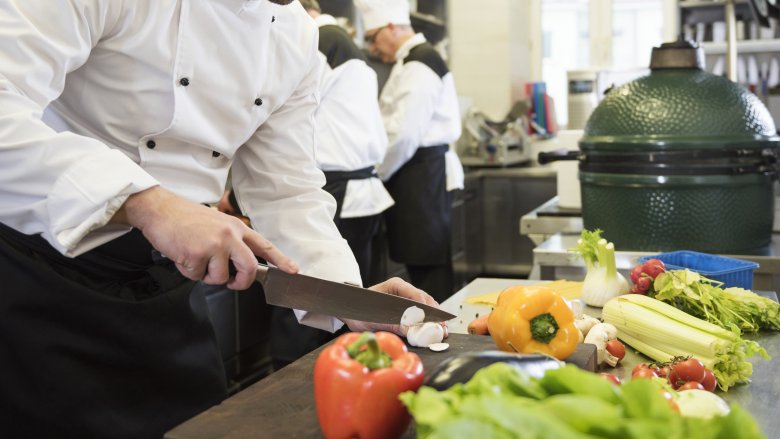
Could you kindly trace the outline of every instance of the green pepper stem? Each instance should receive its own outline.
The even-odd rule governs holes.
[[[370,332],[363,332],[354,342],[347,346],[347,351],[350,357],[364,365],[370,370],[374,370],[389,367],[392,362],[390,356],[381,349],[374,333]]]
[[[554,317],[549,313],[544,313],[536,316],[530,320],[531,335],[534,340],[547,344],[555,338],[559,327]]]

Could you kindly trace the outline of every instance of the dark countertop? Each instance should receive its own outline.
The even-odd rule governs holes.
[[[314,438],[321,437],[313,395],[313,370],[316,359],[323,347],[321,347],[286,367],[202,413],[171,430],[164,437],[168,439],[197,439],[279,437]],[[409,348],[419,355],[427,372],[433,371],[437,365],[446,359],[462,353],[496,349],[490,336],[474,336],[462,334],[452,334],[445,340],[451,347],[445,352],[435,352],[422,348]],[[589,361],[595,361],[595,347],[581,345],[569,361],[582,367],[587,367]],[[403,437],[414,438],[414,432],[411,426]]]
[[[314,404],[312,379],[314,363],[321,348],[308,354],[290,365],[176,427],[165,435],[166,439],[228,439],[271,437],[321,438]],[[770,361],[753,358],[754,371],[751,383],[738,385],[720,395],[731,404],[737,403],[753,415],[767,437],[780,439],[780,418],[776,407],[780,399],[780,377],[777,372],[780,353],[780,332],[763,332],[756,335],[744,336],[758,341],[774,359]],[[451,332],[449,339],[450,347],[446,352],[433,352],[427,349],[410,348],[419,355],[428,373],[447,358],[467,352],[496,349],[491,337],[460,334]],[[458,314],[460,305],[468,297],[498,291],[510,285],[538,283],[537,281],[502,279],[477,278],[441,305],[446,310]],[[627,345],[626,356],[619,366],[608,371],[623,379],[629,376],[636,363],[650,361]],[[583,367],[592,353],[580,348],[570,360]],[[585,313],[600,317],[600,310],[586,306]],[[411,426],[403,438],[415,438],[414,432]],[[451,321],[449,327],[457,332],[459,327]],[[774,292],[756,292],[772,297]]]

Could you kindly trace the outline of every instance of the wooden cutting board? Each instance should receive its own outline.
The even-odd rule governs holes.
[[[286,367],[202,413],[169,431],[164,437],[168,439],[196,439],[277,437],[316,438],[322,437],[319,427],[313,395],[313,369],[317,357],[323,348],[319,348]],[[434,352],[424,348],[410,348],[420,356],[426,371],[433,371],[438,364],[451,357],[463,353],[496,349],[491,337],[460,334],[451,334],[446,341],[451,347],[445,352]],[[595,372],[595,346],[581,344],[578,350],[566,361]],[[403,437],[415,438],[414,429],[411,425]]]

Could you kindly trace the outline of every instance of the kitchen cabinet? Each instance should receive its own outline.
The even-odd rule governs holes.
[[[526,277],[531,271],[533,263],[533,255],[534,241],[519,233],[520,218],[557,194],[555,169],[548,167],[518,167],[516,168],[474,168],[466,172],[464,212],[464,246],[465,254],[461,265],[456,265],[456,269],[473,275],[487,275],[503,277]]]
[[[246,291],[234,291],[220,285],[208,285],[200,283],[195,287],[199,293],[204,294],[209,308],[210,317],[214,326],[215,334],[225,367],[229,393],[232,394],[244,388],[269,374],[273,371],[271,362],[269,341],[270,337],[270,319],[271,307],[265,303],[262,287],[256,283]]]

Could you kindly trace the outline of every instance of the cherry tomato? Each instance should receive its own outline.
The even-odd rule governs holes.
[[[704,390],[704,388],[702,384],[696,381],[689,381],[680,386],[677,390],[682,391],[689,390],[693,389]]]
[[[702,362],[694,358],[691,358],[672,365],[672,372],[670,375],[670,380],[674,386],[674,384],[682,385],[686,382],[692,381],[701,382],[705,377],[705,368]]]
[[[646,379],[658,377],[658,376],[653,370],[648,367],[644,367],[646,368],[641,368],[632,373],[632,378],[641,379]]]
[[[622,342],[616,339],[612,339],[606,343],[606,350],[612,355],[618,358],[618,361],[622,360],[625,356],[625,347]]]
[[[713,392],[717,386],[717,380],[714,374],[711,370],[705,368],[705,378],[701,382],[704,389],[708,391]]]
[[[669,376],[670,372],[670,367],[668,366],[664,366],[660,368],[655,368],[653,369],[659,377],[663,378],[667,378]]]
[[[632,376],[637,373],[638,370],[641,369],[645,368],[649,368],[649,365],[646,363],[638,363],[632,370]]]
[[[618,377],[613,374],[609,373],[600,373],[599,375],[601,376],[608,381],[616,385],[620,385],[621,383],[620,379]]]

